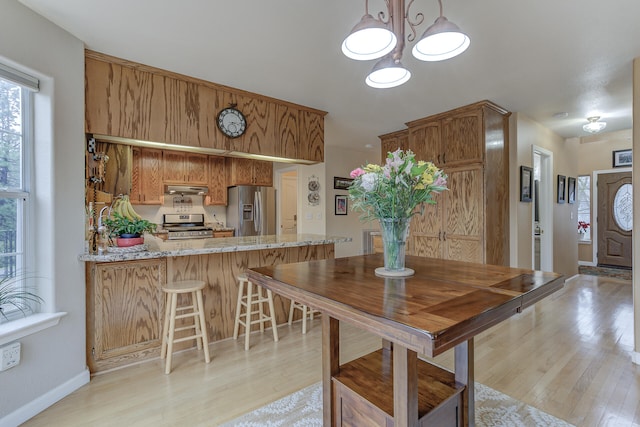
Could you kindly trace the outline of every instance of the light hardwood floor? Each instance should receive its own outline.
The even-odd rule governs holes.
[[[518,315],[476,337],[476,380],[506,394],[578,426],[640,426],[640,367],[630,362],[633,345],[633,313],[631,284],[627,281],[590,276],[578,276],[566,284],[565,288]],[[24,426],[215,426],[320,380],[321,373],[320,322],[316,319],[306,336],[300,335],[301,324],[279,326],[280,342],[274,343],[269,332],[252,335],[250,351],[244,352],[242,340],[219,342],[211,345],[212,363],[204,365],[202,353],[191,350],[175,355],[172,374],[164,375],[161,361],[155,360],[93,377],[90,383],[29,421]],[[379,339],[350,327],[342,328],[341,360],[346,361],[380,347]],[[437,358],[436,363],[451,367],[452,359],[450,352]]]

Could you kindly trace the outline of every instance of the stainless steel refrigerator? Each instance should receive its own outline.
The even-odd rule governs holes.
[[[236,186],[228,189],[228,203],[226,215],[227,226],[235,228],[235,236],[241,237],[243,236],[276,235],[276,191],[273,187],[250,186]]]

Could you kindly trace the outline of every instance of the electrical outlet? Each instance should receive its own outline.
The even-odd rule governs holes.
[[[0,371],[4,371],[18,365],[20,361],[20,354],[21,346],[20,342],[15,342],[0,348]]]

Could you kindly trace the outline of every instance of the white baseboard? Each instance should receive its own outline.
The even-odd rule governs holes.
[[[64,383],[40,396],[9,414],[0,419],[0,427],[16,427],[33,417],[58,401],[70,394],[90,381],[90,372],[86,367],[85,370],[76,376]]]
[[[640,365],[640,352],[632,352],[632,360],[634,364],[639,365]]]

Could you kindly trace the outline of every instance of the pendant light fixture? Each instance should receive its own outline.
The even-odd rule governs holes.
[[[375,88],[389,88],[398,86],[404,83],[410,79],[411,75],[410,71],[403,66],[399,59],[395,60],[392,56],[386,56],[376,63],[371,72],[366,79],[366,84]]]
[[[342,51],[349,58],[363,60],[382,58],[374,67],[372,71],[366,79],[366,83],[370,86],[378,88],[388,88],[400,85],[409,80],[411,76],[410,71],[403,66],[401,62],[405,42],[405,20],[409,25],[411,32],[406,38],[409,43],[416,39],[416,29],[424,20],[424,15],[420,13],[416,14],[414,19],[410,18],[409,10],[414,0],[410,0],[406,9],[404,0],[385,0],[388,13],[380,12],[377,19],[370,15],[368,9],[368,0],[365,0],[365,14],[359,22],[354,27],[342,44]],[[466,50],[470,43],[469,37],[443,15],[442,0],[438,0],[440,8],[440,15],[433,24],[425,32],[413,48],[412,53],[417,59],[425,61],[436,61],[448,59],[458,55]]]
[[[365,0],[365,14],[361,19],[354,27],[342,44],[342,51],[349,58],[357,60],[367,60],[380,58],[390,52],[395,46],[397,42],[396,36],[383,21],[375,19],[368,11],[368,0]]]
[[[606,122],[602,122],[598,121],[600,118],[600,116],[593,116],[588,118],[587,117],[588,123],[584,125],[583,126],[583,130],[590,133],[597,133],[603,130],[606,126]]]
[[[443,15],[441,0],[438,0],[440,7],[440,15],[436,20],[425,32],[421,38],[414,46],[412,50],[413,56],[420,60],[427,61],[439,61],[448,59],[456,56],[464,52],[468,47],[470,43],[469,37],[459,29],[457,25],[449,21]]]

